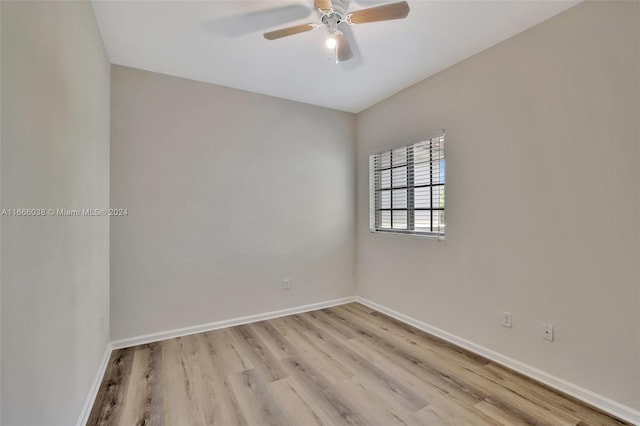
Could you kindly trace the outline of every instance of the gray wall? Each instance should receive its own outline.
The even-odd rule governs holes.
[[[1,208],[96,208],[109,206],[109,106],[110,68],[90,2],[15,2],[1,1],[1,75],[2,95]],[[1,250],[2,425],[70,425],[76,422],[108,344],[109,304],[109,218],[73,217],[2,217]]]
[[[639,2],[599,2],[582,4],[391,97],[358,115],[357,191],[358,195],[357,294],[639,410],[640,404],[639,232],[640,228],[638,159],[639,75]],[[368,233],[368,151],[387,144],[414,140],[439,128],[446,128],[447,158],[447,237],[443,243],[430,239]],[[553,344],[541,339],[543,321],[556,325],[556,340]],[[513,312],[513,329],[501,328],[501,311]]]
[[[111,219],[111,338],[115,340],[303,305],[355,294],[355,204],[354,195],[355,115],[340,112],[203,83],[113,65],[112,72],[111,207],[128,209],[129,217]],[[291,290],[282,291],[282,278],[290,278]]]

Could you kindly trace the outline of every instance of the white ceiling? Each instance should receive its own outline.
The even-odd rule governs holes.
[[[209,1],[129,1],[93,0],[94,9],[107,51],[112,63],[231,87],[350,112],[359,112],[404,88],[518,33],[578,3],[574,1],[439,1],[408,0],[411,10],[407,19],[350,26],[341,23],[340,29],[352,32],[354,59],[336,65],[329,57],[322,28],[275,41],[264,40],[262,32],[297,24],[320,21],[312,8],[313,0]],[[395,1],[352,0],[349,5],[349,11]]]

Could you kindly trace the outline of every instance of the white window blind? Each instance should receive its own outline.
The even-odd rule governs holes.
[[[420,142],[384,151],[370,155],[369,164],[370,186],[370,231],[378,232],[407,233],[445,238],[445,177],[444,132],[439,132],[437,136],[431,137]]]

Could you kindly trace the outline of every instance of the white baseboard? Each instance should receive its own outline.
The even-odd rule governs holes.
[[[336,306],[356,301],[356,296],[342,298],[280,310],[215,322],[154,333],[115,341],[110,343],[113,349],[118,349],[140,345],[178,337],[240,325],[266,320],[289,315]]]
[[[503,365],[522,374],[545,384],[597,408],[634,424],[640,425],[640,411],[617,402],[574,384],[504,355],[452,334],[364,298],[357,296],[356,301],[373,309],[449,342],[477,354]]]
[[[88,395],[83,406],[79,417],[76,426],[85,426],[87,422],[96,398],[106,370],[112,351],[112,346],[110,342],[106,347],[104,356],[93,381]]]

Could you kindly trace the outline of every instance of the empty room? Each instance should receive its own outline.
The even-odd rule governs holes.
[[[40,1],[0,0],[0,424],[4,426],[265,425],[640,425],[640,1],[218,0],[104,0]]]

